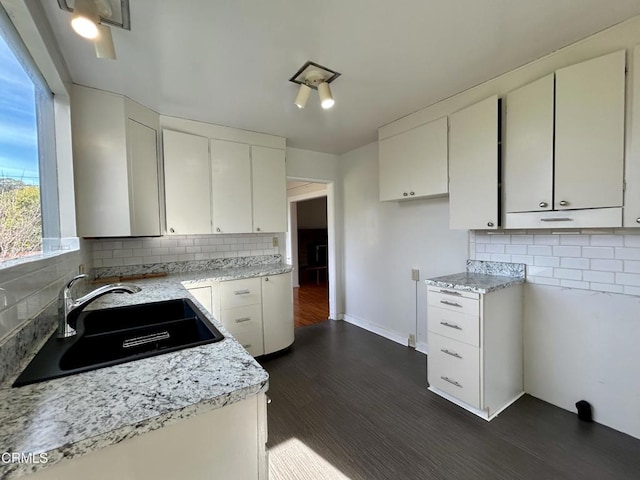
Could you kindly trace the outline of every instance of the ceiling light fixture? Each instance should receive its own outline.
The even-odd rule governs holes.
[[[58,0],[59,8],[73,13],[71,23],[73,29],[81,36],[88,39],[94,40],[94,46],[97,58],[116,59],[115,49],[111,32],[109,25],[130,30],[129,0],[120,0],[120,2],[112,0],[74,0],[72,9],[68,4],[68,0]]]
[[[305,108],[312,89],[318,90],[322,108],[327,109],[331,108],[335,103],[329,85],[333,81],[342,74],[310,61],[308,61],[302,66],[290,80],[292,82],[300,85],[294,104],[301,109]]]

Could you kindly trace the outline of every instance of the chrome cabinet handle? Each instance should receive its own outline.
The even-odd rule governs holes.
[[[405,197],[409,195],[408,194],[407,192],[403,192],[403,196]]]
[[[640,223],[640,218],[639,216],[636,220],[637,223]]]
[[[243,295],[250,294],[250,290],[238,290],[233,292],[235,293],[233,294],[238,295]]]
[[[239,318],[235,320],[235,323],[241,323],[246,322],[251,320],[251,318],[249,317],[245,317],[243,318]]]
[[[269,277],[265,277],[265,282],[268,282],[269,281]]]
[[[174,228],[170,228],[170,232],[172,233],[176,233],[175,232]]]
[[[452,352],[447,349],[441,349],[441,352],[459,359],[460,359],[464,358],[458,354],[454,352]]]
[[[261,231],[260,227],[256,227],[256,231],[259,231],[257,232]]]
[[[488,222],[487,225],[489,227],[493,227],[494,225],[494,223],[492,222]]]
[[[411,196],[415,195],[415,192],[411,191],[410,194]]]
[[[218,226],[216,229],[216,232],[221,232],[221,230]]]
[[[566,217],[558,217],[556,218],[541,218],[540,221],[545,222],[551,222],[568,221],[572,221],[572,218]]]
[[[444,376],[441,376],[440,378],[445,381],[457,387],[462,388],[462,385],[456,381]]]
[[[462,330],[463,329],[459,326],[454,324],[452,324],[445,322],[440,322],[441,325],[458,330]]]
[[[250,344],[243,344],[242,347],[246,349],[250,348],[253,346]]]
[[[559,202],[560,207],[561,206],[565,206],[569,205],[569,202],[564,200],[563,200]]]
[[[450,302],[445,300],[441,300],[440,303],[443,304],[450,306],[456,306],[454,307],[462,308],[462,305],[459,304],[454,302]]]
[[[446,290],[442,289],[444,290],[440,290],[441,293],[458,296],[459,296],[463,295],[459,292],[455,291]]]
[[[539,205],[540,208],[545,208],[549,205],[545,202],[540,202]]]

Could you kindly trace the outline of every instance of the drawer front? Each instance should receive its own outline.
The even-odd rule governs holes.
[[[230,309],[222,310],[220,321],[229,332],[234,336],[238,333],[253,331],[262,332],[262,310],[261,305],[248,305],[250,306],[239,307]]]
[[[247,331],[232,335],[236,340],[246,349],[249,354],[255,357],[258,356],[263,355],[264,353],[263,339],[262,332],[254,331]]]
[[[469,315],[473,315],[477,316],[479,313],[479,300],[462,296],[457,296],[445,293],[434,291],[428,291],[428,305],[437,307]]]
[[[257,304],[261,304],[261,282],[259,277],[223,282],[220,283],[220,305],[222,310],[244,306]]]
[[[439,389],[451,395],[476,408],[481,408],[480,401],[480,357],[479,348],[475,347],[431,333],[429,337],[428,376],[430,385]]]
[[[433,286],[428,286],[428,292],[432,292],[437,293],[448,296],[453,298],[458,297],[473,299],[479,300],[480,294],[464,290],[458,290],[450,288],[439,287]]]
[[[433,332],[440,335],[475,346],[480,346],[480,338],[479,319],[478,315],[469,315],[457,311],[453,311],[434,306],[429,305],[427,309],[427,319],[429,332]]]

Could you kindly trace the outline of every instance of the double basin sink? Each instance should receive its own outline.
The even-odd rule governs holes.
[[[65,338],[57,338],[57,332],[54,332],[12,386],[17,387],[136,360],[222,340],[223,336],[206,318],[202,312],[188,298],[82,312],[77,323],[77,335]]]

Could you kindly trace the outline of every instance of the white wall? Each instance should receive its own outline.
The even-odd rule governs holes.
[[[468,246],[467,231],[449,231],[448,202],[447,197],[401,202],[380,202],[378,190],[378,150],[376,142],[342,155],[340,161],[343,183],[345,307],[345,320],[354,323],[406,345],[409,334],[415,333],[417,300],[418,346],[423,351],[426,346],[426,286],[422,280],[431,277],[464,271]],[[420,268],[421,281],[417,283],[411,280],[411,268]]]

